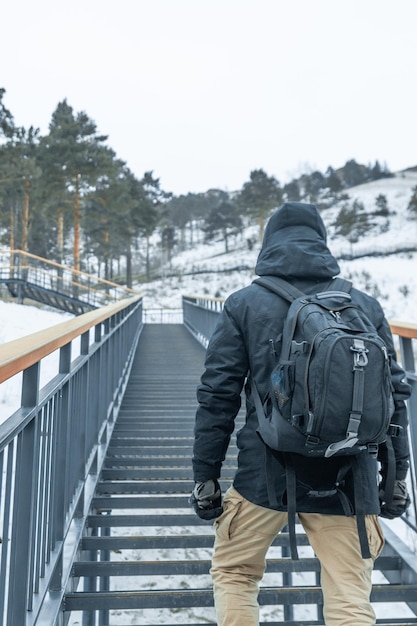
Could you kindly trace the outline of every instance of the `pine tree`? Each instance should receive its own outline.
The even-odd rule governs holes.
[[[352,160],[347,161],[343,168],[341,169],[341,173],[346,187],[351,187],[359,185],[369,180],[369,169],[366,167],[357,163],[354,159],[350,159]]]
[[[292,180],[283,187],[283,197],[289,202],[297,202],[301,200],[301,195],[299,185],[296,180]]]
[[[13,135],[0,149],[0,194],[8,206],[10,219],[8,226],[9,238],[9,247],[14,248],[19,248],[24,251],[28,251],[30,211],[30,206],[40,174],[40,169],[38,163],[38,154],[39,130],[31,127],[27,130],[22,127],[18,128],[15,127]]]
[[[6,92],[5,88],[0,88],[0,137],[2,136],[9,139],[13,137],[15,130],[15,126],[13,117],[10,111],[6,107],[3,102],[3,98]]]
[[[413,192],[408,204],[407,209],[411,214],[411,218],[413,219],[417,219],[417,186],[413,187]]]
[[[326,185],[332,193],[336,193],[340,192],[343,188],[343,183],[339,176],[333,168],[329,166],[326,172]]]
[[[379,194],[376,198],[375,200],[375,204],[378,210],[377,210],[375,214],[380,216],[385,217],[389,216],[389,210],[387,197],[383,194]]]
[[[114,156],[114,152],[103,144],[108,137],[97,134],[96,124],[83,112],[76,114],[65,99],[58,104],[52,116],[48,134],[43,141],[45,163],[51,177],[62,194],[65,190],[71,195],[72,201],[74,241],[73,252],[73,263],[75,270],[80,270],[80,261],[81,211],[83,199],[93,192],[96,184],[100,177],[107,174],[111,169]]]
[[[225,252],[229,253],[229,239],[231,235],[238,233],[242,226],[242,219],[239,213],[239,207],[229,199],[226,192],[218,190],[216,192],[213,190],[210,192],[213,199],[213,204],[206,217],[204,229],[207,241],[213,239],[217,233],[221,233],[225,244]]]
[[[145,249],[146,271],[147,280],[150,280],[150,238],[155,231],[166,211],[165,203],[171,196],[162,190],[160,184],[160,180],[153,177],[153,171],[147,171],[144,175],[140,182],[143,192],[136,207],[136,217],[139,231],[145,239],[146,251]]]
[[[320,192],[326,185],[326,180],[322,173],[318,171],[315,171],[310,174],[307,174],[301,177],[301,182],[304,188],[304,195],[307,201],[313,203],[317,202]]]
[[[279,183],[275,177],[267,175],[263,169],[250,171],[250,180],[244,184],[242,189],[237,199],[238,204],[251,216],[258,220],[260,231],[260,238],[262,239],[265,222],[271,211],[281,203],[283,193]]]
[[[368,219],[368,216],[364,210],[364,205],[358,200],[356,198],[351,206],[347,202],[343,205],[333,225],[335,228],[335,234],[343,236],[350,242],[351,246],[355,243],[370,230],[371,226]]]

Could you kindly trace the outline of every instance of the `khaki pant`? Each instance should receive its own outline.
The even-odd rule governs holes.
[[[214,585],[214,595],[218,626],[259,626],[259,609],[257,599],[259,588],[258,584],[264,574],[266,553],[275,537],[287,523],[287,514],[248,503],[232,486],[225,494],[223,514],[215,521],[216,535],[211,572]],[[355,517],[299,513],[298,517],[321,564],[321,583],[324,599],[324,617],[327,626],[369,626],[375,624],[375,615],[369,600],[372,585],[371,580],[374,560],[382,549],[384,540],[377,516],[367,516],[365,520],[372,559],[362,559]]]

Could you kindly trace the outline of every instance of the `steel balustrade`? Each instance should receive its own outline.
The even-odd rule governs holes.
[[[76,314],[84,313],[92,309],[98,308],[127,297],[132,297],[140,294],[136,291],[90,274],[35,255],[21,250],[0,250],[0,284],[7,285],[9,292],[21,302],[26,298],[32,299],[65,311]]]
[[[75,584],[71,576],[71,569],[97,479],[127,382],[133,358],[142,328],[142,297],[136,296],[85,314],[51,328],[0,346],[0,383],[22,370],[21,408],[0,425],[0,531],[1,535],[0,582],[0,626],[49,626],[62,624],[62,599],[69,585]],[[59,372],[44,388],[39,388],[41,359],[59,349]],[[72,348],[79,339],[79,354],[73,359]]]
[[[204,347],[207,347],[209,339],[214,330],[218,320],[219,315],[223,308],[223,300],[218,298],[205,298],[189,296],[183,296],[182,300],[183,308],[183,323],[188,329]]]
[[[406,517],[403,518],[410,523],[417,533],[417,485],[416,481],[417,473],[417,374],[416,370],[417,352],[417,324],[412,324],[392,321],[390,324],[393,335],[399,340],[400,361],[403,367],[406,372],[407,382],[411,385],[412,393],[408,402],[410,427],[410,438],[412,451],[411,468],[411,485],[413,497],[414,519],[412,522]]]

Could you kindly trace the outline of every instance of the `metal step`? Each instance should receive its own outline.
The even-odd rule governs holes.
[[[133,436],[127,437],[121,433],[114,432],[112,438],[107,454],[110,456],[114,454],[133,454],[138,455],[141,453],[146,456],[146,449],[151,454],[188,454],[190,459],[193,448],[193,440],[190,438],[180,440],[164,439],[159,440],[154,438],[144,437],[139,438]],[[155,452],[155,450],[160,450],[160,452]],[[125,448],[126,452],[122,452]]]
[[[116,626],[117,618],[112,611],[140,612],[139,624],[156,623],[146,616],[148,611],[164,609],[171,613],[174,625],[202,626],[201,620],[208,610],[207,625],[213,612],[213,597],[209,575],[210,558],[214,540],[213,522],[199,519],[189,507],[188,498],[193,486],[191,463],[195,404],[195,389],[202,364],[201,348],[184,328],[145,326],[119,416],[115,426],[86,525],[86,534],[79,545],[79,556],[73,567],[74,581],[86,582],[84,587],[66,594],[64,610],[100,615],[100,625]],[[261,626],[273,626],[284,621],[289,626],[324,626],[321,615],[322,595],[318,582],[319,565],[304,533],[298,532],[297,539],[301,557],[297,562],[288,558],[288,533],[282,532],[274,541],[267,559],[267,575],[277,576],[277,586],[266,585],[261,588],[259,599],[261,606],[281,607],[283,621],[261,622]],[[372,596],[373,602],[417,602],[417,581],[413,577],[411,564],[401,559],[395,548],[388,548],[376,562],[375,568],[387,574],[387,584],[374,585]],[[236,460],[236,445],[232,440],[221,481],[223,491],[231,484]],[[317,605],[317,619],[295,621],[292,607],[307,604]],[[393,618],[377,620],[377,624],[417,624],[417,618],[398,619],[394,611]],[[312,584],[292,584],[293,578],[302,574],[313,580]],[[195,613],[195,624],[190,624],[190,608],[202,608]],[[181,356],[183,343],[189,362]],[[410,584],[402,584],[407,576]]]
[[[130,480],[134,479],[149,480],[154,479],[159,480],[164,479],[168,481],[186,479],[190,480],[191,468],[172,467],[168,470],[165,468],[159,468],[141,467],[143,468],[125,467],[121,468],[117,467],[113,467],[108,469],[104,468],[101,473],[101,478],[104,480]],[[233,477],[233,472],[228,470],[227,466],[223,478],[232,481]]]
[[[212,521],[208,521],[198,518],[192,511],[188,514],[174,513],[170,515],[163,514],[125,515],[111,514],[113,515],[89,515],[87,519],[87,528],[117,528],[124,527],[135,528],[139,527],[182,526],[189,526],[212,525]]]
[[[207,532],[203,534],[203,528],[199,529],[199,534],[155,535],[108,536],[87,536],[82,539],[81,550],[97,551],[101,550],[105,551],[114,550],[139,550],[156,549],[163,550],[168,549],[191,548],[212,548],[214,541],[214,534],[212,526],[205,526]],[[273,540],[272,547],[278,547],[287,546],[289,539],[287,533],[282,533]],[[306,536],[303,534],[297,537],[298,546],[308,546],[308,541]]]
[[[169,469],[175,467],[186,467],[189,471],[190,467],[190,456],[158,456],[156,455],[143,457],[127,456],[117,456],[106,457],[105,466],[106,469],[113,467],[127,466],[132,467],[155,468],[165,468],[166,472],[169,473]],[[223,467],[228,468],[235,468],[236,464],[236,458],[225,461]]]
[[[211,564],[210,560],[178,560],[173,561],[169,560],[147,561],[128,561],[74,562],[74,575],[78,577],[87,576],[91,577],[110,576],[153,576],[196,575],[208,575]],[[301,572],[320,572],[320,566],[317,558],[302,558],[295,560],[288,558],[280,558],[276,559],[270,558],[267,562],[266,573]],[[380,557],[380,561],[375,568],[398,570],[400,566],[400,560],[395,557]]]
[[[398,619],[394,619],[388,622],[385,620],[382,621],[377,619],[375,623],[379,626],[391,626],[395,625],[404,626],[412,626],[413,624],[417,624],[417,619],[408,618],[404,622],[404,618]],[[285,619],[285,626],[325,626],[323,621],[316,621],[318,620],[310,621],[300,620],[294,621]],[[278,622],[274,621],[260,622],[259,626],[282,626],[283,622],[282,620]],[[214,622],[205,621],[204,623],[192,623],[187,622],[187,626],[217,626]],[[174,624],[168,624],[164,623],[164,626],[178,626],[178,622]],[[107,626],[119,626],[117,623],[104,625]]]
[[[172,608],[213,607],[213,595],[211,589],[188,589],[170,590],[138,591],[93,592],[81,592],[71,593],[66,596],[65,610],[83,610],[88,611],[100,609],[143,609],[167,607]],[[315,586],[283,587],[265,587],[260,589],[258,600],[260,605],[315,604],[322,604],[322,594],[320,588]],[[417,596],[417,585],[374,585],[371,595],[371,602],[413,602]]]
[[[170,447],[176,449],[180,449],[185,446],[192,450],[193,440],[193,436],[185,437],[173,437],[156,439],[155,437],[144,436],[140,437],[130,436],[132,437],[120,436],[116,431],[112,437],[112,448],[119,446],[123,446],[127,447],[132,446],[136,448],[146,449],[157,446],[161,448]]]

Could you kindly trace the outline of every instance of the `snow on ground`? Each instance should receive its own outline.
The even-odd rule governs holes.
[[[0,345],[50,327],[73,317],[72,315],[52,310],[48,310],[33,306],[20,305],[0,300]],[[20,407],[21,374],[19,374],[0,384],[0,424]],[[58,372],[58,351],[41,361],[40,386],[42,387]]]

